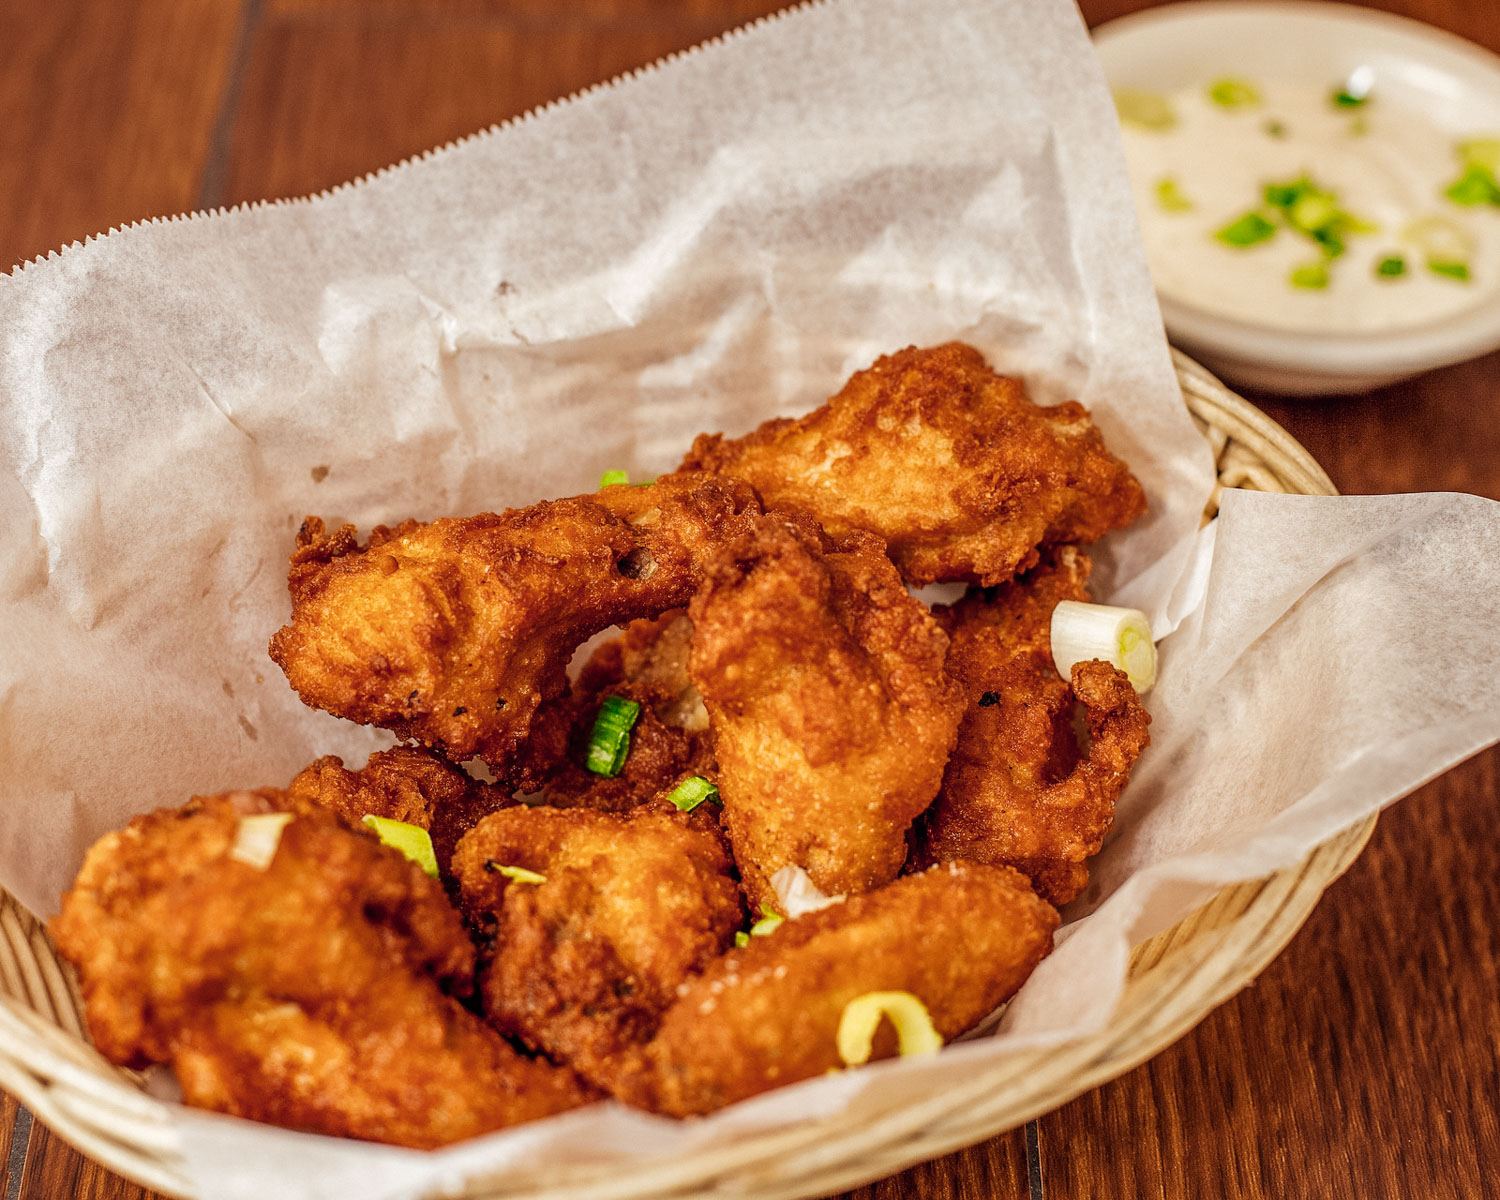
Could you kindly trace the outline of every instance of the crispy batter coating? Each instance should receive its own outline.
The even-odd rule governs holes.
[[[293,618],[271,640],[270,653],[306,703],[358,722],[387,728],[459,762],[478,754],[499,777],[508,775],[540,704],[566,690],[565,667],[575,648],[600,629],[683,605],[699,584],[706,555],[745,524],[759,505],[745,485],[681,474],[644,487],[614,486],[592,495],[542,503],[504,513],[377,528],[362,548],[351,525],[325,535],[321,521],[310,517],[299,535],[289,577]]]
[[[453,998],[471,990],[474,950],[440,886],[412,863],[330,812],[273,789],[204,798],[144,816],[95,843],[51,928],[59,949],[79,971],[90,1032],[105,1057],[122,1065],[170,1064],[189,1104],[292,1128],[416,1147],[437,1146],[574,1107],[589,1098],[589,1091],[570,1073],[522,1056]],[[295,814],[263,870],[230,857],[241,817],[279,811]]]
[[[727,546],[692,602],[691,672],[710,714],[725,819],[747,891],[754,905],[775,907],[769,877],[782,866],[799,865],[828,895],[865,892],[895,878],[906,855],[906,829],[935,796],[956,731],[961,706],[956,688],[941,670],[948,639],[923,606],[910,596],[875,536],[861,533],[829,542],[812,523],[766,516],[753,531]]]
[[[729,475],[753,484],[769,508],[809,511],[834,535],[861,528],[880,534],[907,582],[963,581],[994,585],[1035,564],[1039,545],[1090,541],[1131,522],[1145,510],[1144,492],[1124,464],[1107,451],[1085,408],[1074,402],[1041,408],[1031,403],[1020,380],[995,374],[972,346],[950,343],[926,349],[906,348],[855,374],[827,404],[797,420],[773,419],[739,440],[704,434],[695,443],[683,467]]]
[[[1088,558],[1072,548],[1062,548],[1052,562],[990,594],[972,593],[939,615],[951,634],[947,669],[962,687],[966,704],[956,746],[945,775],[941,795],[921,824],[920,862],[963,860],[1012,865],[1030,877],[1041,896],[1060,906],[1080,894],[1087,882],[1086,859],[1098,852],[1135,761],[1149,741],[1149,717],[1125,675],[1102,661],[1075,664],[1069,683],[1058,675],[1051,656],[1050,625],[1053,608],[1062,600],[1087,601]],[[1077,704],[1082,704],[1089,733],[1088,751],[1081,756],[1072,725]]]
[[[1015,871],[976,864],[953,864],[899,880],[879,890],[796,919],[730,953],[685,986],[661,1022],[658,1035],[635,1059],[620,1097],[643,1107],[676,1116],[701,1114],[785,1084],[811,1078],[842,1066],[835,1041],[842,1012],[850,1000],[873,991],[908,991],[924,1002],[939,1033],[949,1039],[967,1030],[1016,992],[1051,947],[1058,916]],[[874,1044],[875,1058],[894,1054],[895,1040],[884,1028]]]
[[[638,809],[623,817],[584,809],[516,808],[488,817],[461,842],[455,860],[466,912],[493,943],[481,966],[481,992],[488,1018],[502,1031],[517,1036],[604,1087],[619,1073],[624,1051],[649,1039],[680,984],[723,951],[743,922],[743,906],[725,849],[713,832],[670,807]],[[512,882],[497,867],[518,866],[545,876],[543,884]]]
[[[298,774],[287,787],[292,797],[329,808],[356,825],[368,814],[413,824],[430,831],[438,864],[446,870],[458,840],[484,816],[512,802],[502,789],[475,780],[461,770],[418,748],[399,746],[372,754],[364,768],[353,772],[345,767],[338,756],[321,757]]]

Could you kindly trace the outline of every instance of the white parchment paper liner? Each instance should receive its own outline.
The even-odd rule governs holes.
[[[704,1121],[678,1124],[603,1105],[429,1155],[313,1137],[182,1110],[177,1120],[190,1173],[206,1197],[398,1197],[454,1190],[469,1173],[657,1158],[859,1105],[933,1093],[989,1057],[1098,1028],[1110,1019],[1131,944],[1173,922],[1219,885],[1289,866],[1325,838],[1500,735],[1493,635],[1500,581],[1497,506],[1468,496],[1322,500],[1230,493],[1213,534],[1195,533],[1213,469],[1177,395],[1135,227],[1110,105],[1076,14],[1061,0],[873,0],[817,6],[315,201],[137,227],[69,251],[0,283],[0,812],[0,881],[36,911],[51,912],[89,841],[137,811],[236,785],[281,782],[321,752],[361,758],[387,738],[302,708],[263,649],[285,614],[284,556],[305,512],[370,523],[502,507],[591,488],[602,468],[669,469],[699,429],[743,430],[771,415],[808,409],[881,351],[960,336],[1049,398],[1080,398],[1149,488],[1152,517],[1104,548],[1104,589],[1149,609],[1164,632],[1174,586],[1194,566],[1182,627],[1165,644],[1154,739],[1078,919],[1008,1013],[1002,1035],[768,1095]]]

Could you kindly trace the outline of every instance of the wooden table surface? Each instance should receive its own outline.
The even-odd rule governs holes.
[[[1500,871],[1499,752],[1487,752],[1427,786],[1385,816],[1362,859],[1328,894],[1300,935],[1259,980],[1152,1062],[1027,1127],[851,1194],[861,1198],[1089,1200],[1094,1197],[1476,1197],[1500,1191]],[[143,0],[0,0],[0,264],[10,264],[129,220],[322,189],[627,70],[781,6],[768,0]],[[1500,498],[1500,354],[1359,398],[1262,404],[1320,460],[1343,492],[1459,490]],[[5,1097],[0,1114],[0,1198],[136,1200],[147,1194],[84,1159]],[[1421,18],[1500,51],[1500,0],[1386,0],[1378,6]],[[1139,0],[1084,0],[1091,24],[1146,5]],[[1476,649],[1493,653],[1494,630],[1477,632]]]

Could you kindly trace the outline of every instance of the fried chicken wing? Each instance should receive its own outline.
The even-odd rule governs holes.
[[[767,517],[723,551],[689,608],[693,624],[690,670],[708,709],[729,836],[751,901],[763,909],[775,902],[768,878],[782,866],[801,866],[828,895],[866,892],[895,877],[906,855],[906,829],[936,794],[959,721],[959,693],[941,670],[948,640],[926,609],[909,595],[877,537],[861,533],[833,542],[808,521]]]
[[[1062,600],[1087,601],[1088,558],[1073,548],[1062,548],[1053,561],[990,594],[972,593],[939,614],[951,636],[947,668],[963,689],[966,708],[939,799],[920,824],[919,862],[965,860],[1011,865],[1029,876],[1041,896],[1062,906],[1080,894],[1087,882],[1086,859],[1097,853],[1113,819],[1114,806],[1139,755],[1149,741],[1149,717],[1125,675],[1101,660],[1075,664],[1069,682],[1058,675],[1051,656],[1050,627],[1053,608]],[[1081,754],[1073,729],[1074,713],[1081,704],[1089,733],[1087,750]]]
[[[743,922],[743,905],[721,840],[689,815],[667,808],[640,808],[622,817],[584,809],[515,808],[488,817],[461,841],[455,861],[466,911],[491,944],[481,968],[481,992],[488,1018],[501,1030],[571,1066],[591,1081],[609,1087],[628,1048],[648,1040],[680,984],[723,951]],[[511,880],[500,867],[519,867],[544,877],[542,883]]]
[[[700,435],[683,466],[731,476],[753,484],[769,508],[805,510],[836,536],[859,528],[880,534],[907,582],[966,581],[995,585],[1036,563],[1038,546],[1091,541],[1134,520],[1145,510],[1144,492],[1124,464],[1108,452],[1086,409],[1073,401],[1046,408],[1032,404],[1021,381],[993,373],[977,350],[957,342],[924,349],[906,348],[855,374],[826,405],[796,420],[771,420],[743,438]]]
[[[288,786],[289,796],[331,809],[356,825],[368,814],[414,824],[430,832],[439,866],[446,870],[458,840],[484,816],[513,802],[502,789],[480,782],[428,752],[413,747],[399,746],[372,754],[364,768],[349,771],[338,756],[326,756],[315,761],[296,776]]]
[[[620,1096],[637,1105],[675,1116],[701,1114],[785,1084],[814,1077],[842,1066],[835,1040],[845,1005],[860,995],[877,991],[909,991],[924,1003],[939,1033],[949,1039],[967,1030],[1016,992],[1051,947],[1057,916],[1015,871],[976,864],[954,864],[898,880],[879,890],[783,923],[776,931],[729,953],[680,990],[651,1044],[635,1054]],[[876,1037],[875,1057],[887,1057],[895,1050],[892,1039]]]
[[[474,950],[440,886],[413,864],[329,811],[273,789],[204,798],[138,818],[93,846],[51,929],[61,953],[78,968],[90,1032],[104,1056],[122,1065],[170,1064],[189,1104],[291,1128],[417,1147],[437,1146],[574,1107],[591,1095],[570,1072],[522,1056],[455,999],[472,989]],[[243,819],[281,812],[291,817],[263,868],[236,857]]]
[[[293,618],[272,639],[269,651],[305,702],[360,723],[384,727],[459,761],[478,754],[499,777],[508,775],[540,704],[564,692],[566,665],[576,646],[604,628],[683,605],[698,585],[707,554],[744,524],[760,506],[747,487],[698,475],[677,475],[643,487],[613,486],[594,495],[547,502],[508,512],[376,528],[365,547],[358,546],[352,525],[326,535],[320,520],[309,518],[298,537],[289,578]]]
[[[651,692],[653,709],[664,723],[681,728],[691,733],[700,733],[708,730],[709,718],[701,696],[688,673],[693,626],[686,610],[672,610],[653,620],[636,620],[625,627],[620,643],[621,673],[624,678]]]

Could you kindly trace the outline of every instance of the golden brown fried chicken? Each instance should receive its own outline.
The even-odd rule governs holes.
[[[472,988],[474,950],[439,884],[399,854],[321,808],[269,789],[204,798],[144,816],[95,843],[51,928],[61,953],[77,967],[93,1040],[109,1060],[127,1066],[171,1065],[190,1104],[291,1128],[417,1147],[437,1146],[567,1109],[588,1100],[589,1092],[571,1073],[524,1057],[455,1000]],[[259,867],[235,857],[243,819],[279,812],[290,816],[268,861]]]
[[[446,870],[458,840],[484,816],[512,802],[502,789],[480,782],[428,752],[414,747],[399,746],[372,754],[364,768],[351,772],[337,756],[326,756],[313,762],[293,779],[287,790],[292,797],[332,809],[356,825],[368,814],[414,824],[430,832],[438,864]]]
[[[454,861],[467,913],[493,945],[481,967],[481,991],[487,1015],[499,1030],[515,1035],[602,1086],[610,1085],[626,1049],[649,1039],[680,984],[723,951],[743,922],[743,906],[724,847],[713,831],[668,805],[619,816],[582,809],[516,808],[489,816],[462,841]],[[512,880],[499,869],[516,866],[544,877],[543,883]]]
[[[1063,548],[1052,562],[990,594],[973,593],[939,614],[951,636],[947,668],[963,689],[966,708],[940,796],[921,824],[919,862],[963,860],[1012,865],[1030,877],[1042,897],[1060,906],[1080,894],[1087,882],[1086,859],[1098,852],[1135,761],[1148,742],[1149,717],[1125,675],[1101,660],[1075,664],[1069,683],[1057,674],[1050,648],[1051,615],[1058,601],[1087,601],[1088,558],[1072,548]],[[1081,755],[1072,727],[1077,706],[1082,705],[1089,734],[1088,749]]]
[[[909,991],[924,1003],[938,1032],[948,1039],[969,1029],[1017,991],[1051,947],[1057,916],[1016,871],[975,864],[954,864],[898,880],[874,892],[786,922],[768,936],[753,937],[682,988],[650,1045],[635,1054],[618,1094],[631,1103],[675,1116],[705,1113],[785,1084],[812,1078],[842,1065],[835,1040],[845,1006],[858,996],[875,991]],[[894,1040],[876,1037],[875,1058],[891,1055]]]
[[[1021,381],[993,373],[977,350],[959,342],[887,355],[854,376],[827,404],[797,420],[771,420],[743,438],[700,435],[683,465],[745,480],[757,489],[768,508],[805,510],[836,536],[859,528],[880,534],[908,583],[943,581],[1002,582],[1037,562],[1038,546],[1091,541],[1134,520],[1145,510],[1144,492],[1124,464],[1107,451],[1086,410],[1074,401],[1047,408],[1032,404]]]
[[[948,640],[924,607],[910,596],[874,535],[855,534],[830,542],[809,522],[766,517],[749,533],[726,547],[692,604],[691,672],[709,711],[725,819],[747,892],[755,906],[775,908],[769,877],[784,866],[801,866],[826,894],[867,892],[895,877],[906,855],[906,829],[936,794],[960,715],[959,693],[941,669]]]
[[[361,548],[350,525],[325,535],[321,521],[310,517],[300,532],[290,574],[292,621],[273,636],[270,652],[306,703],[361,723],[378,725],[433,748],[456,762],[478,754],[499,777],[507,775],[542,703],[563,693],[567,663],[577,645],[606,627],[683,605],[701,581],[703,559],[759,510],[754,496],[745,485],[680,474],[643,487],[614,486],[593,495],[548,502],[509,512],[377,528]]]

